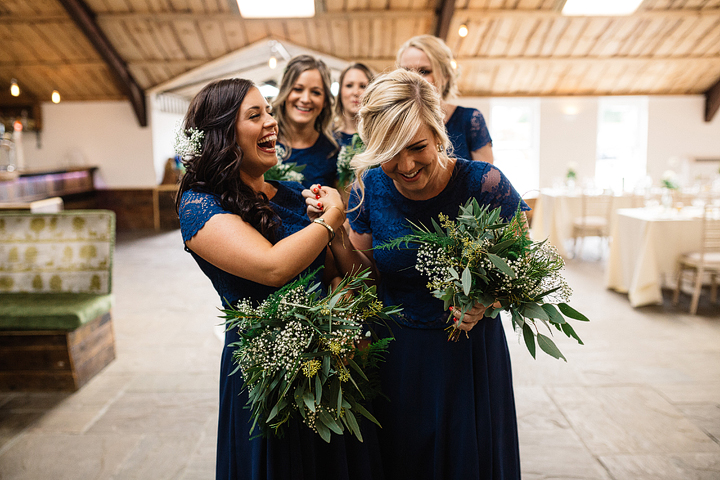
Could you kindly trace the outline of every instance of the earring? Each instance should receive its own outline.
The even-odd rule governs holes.
[[[442,153],[444,150],[444,145],[440,143],[439,142],[436,146],[438,152]]]

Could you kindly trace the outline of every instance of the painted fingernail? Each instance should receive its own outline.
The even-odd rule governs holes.
[[[319,190],[317,186],[315,186],[312,188],[312,192],[316,194],[317,194]]]
[[[316,195],[316,199],[320,199],[320,195],[318,195],[320,194]]]
[[[455,307],[451,306],[450,305],[449,310],[453,310],[454,308]]]
[[[323,205],[322,202],[318,202],[317,204],[317,208],[319,209],[323,209]]]

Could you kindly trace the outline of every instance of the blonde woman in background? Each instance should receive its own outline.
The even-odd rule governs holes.
[[[398,51],[396,60],[398,67],[417,72],[426,80],[436,87],[441,96],[445,127],[452,144],[454,155],[460,158],[483,161],[493,163],[492,141],[484,117],[478,109],[457,106],[447,102],[458,95],[456,70],[452,65],[453,58],[452,51],[441,39],[431,35],[421,35],[412,38],[403,44]]]
[[[357,118],[356,116],[360,106],[360,99],[362,95],[374,76],[370,68],[361,63],[353,63],[340,74],[339,83],[340,87],[335,105],[335,131],[336,139],[340,147],[350,144],[353,135],[357,133]]]
[[[384,397],[373,402],[374,412],[382,427],[379,432],[384,478],[422,480],[477,479],[512,480],[520,478],[517,424],[509,353],[501,319],[484,318],[485,306],[478,304],[466,314],[459,328],[468,332],[456,343],[447,341],[446,332],[448,313],[427,288],[427,277],[416,270],[417,249],[372,249],[410,232],[410,223],[429,225],[440,213],[455,219],[459,206],[472,197],[491,208],[501,207],[502,218],[510,219],[519,207],[529,210],[506,177],[492,164],[452,157],[448,153],[450,142],[445,132],[442,102],[436,89],[415,72],[399,69],[375,79],[365,92],[359,114],[358,131],[367,148],[351,161],[359,180],[351,196],[348,215],[351,225],[350,238],[357,252],[363,252],[373,264],[379,280],[379,298],[387,305],[403,305],[403,314],[392,328],[395,339],[380,372]],[[457,323],[461,312],[454,311]]]
[[[273,111],[279,127],[278,142],[282,154],[280,160],[284,162],[293,162],[299,165],[305,165],[303,184],[306,188],[314,184],[333,186],[336,182],[337,176],[336,167],[338,147],[331,130],[334,98],[330,89],[331,82],[329,70],[323,61],[308,55],[300,55],[291,59],[285,69],[278,94],[273,103]]]

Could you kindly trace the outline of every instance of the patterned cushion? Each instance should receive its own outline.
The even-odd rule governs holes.
[[[0,213],[0,295],[6,293],[78,293],[110,294],[111,290],[111,276],[115,234],[115,213],[107,210],[70,210],[51,214]]]

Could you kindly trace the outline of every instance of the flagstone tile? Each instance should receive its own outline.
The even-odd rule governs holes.
[[[203,428],[207,420],[211,415],[217,417],[217,391],[210,392],[150,392],[146,393],[128,392],[111,405],[103,415],[87,432],[93,434],[119,433],[132,434],[175,434],[182,435],[189,432],[199,433]]]
[[[624,455],[601,456],[600,460],[615,479],[649,480],[717,480],[720,476],[720,453],[673,453],[671,454]]]
[[[162,435],[154,434],[144,436],[125,460],[111,479],[116,480],[147,479],[158,480],[173,480],[179,478],[186,468],[190,455],[194,449],[197,442],[197,437],[194,433],[182,435]]]
[[[520,453],[523,478],[550,479],[554,478],[586,480],[612,480],[601,464],[584,445],[582,441],[572,429],[566,428],[562,429],[557,428],[552,430],[522,430],[520,437]]]
[[[42,479],[65,480],[92,479],[110,479],[125,459],[135,448],[143,437],[139,435],[66,435],[28,434],[21,437],[0,455],[0,463],[2,467],[0,475],[3,480],[35,480]]]
[[[688,403],[709,403],[720,404],[720,382],[702,382],[657,384],[653,386],[657,390],[671,402],[675,404]],[[720,374],[719,376],[715,378],[720,378]]]
[[[593,454],[598,455],[625,454],[648,454],[704,452],[720,454],[720,446],[684,416],[682,412],[649,387],[639,386],[617,386],[613,387],[547,387],[548,393]]]
[[[720,399],[718,399],[719,404],[683,404],[677,406],[686,417],[703,431],[720,444]]]

